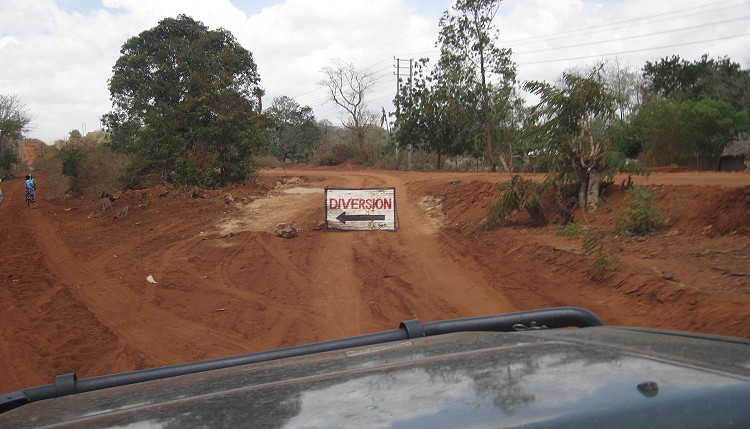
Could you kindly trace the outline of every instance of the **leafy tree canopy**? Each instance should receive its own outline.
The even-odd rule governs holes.
[[[28,131],[32,120],[31,115],[26,111],[26,107],[16,95],[10,95],[0,94],[0,144],[6,143],[10,140],[23,138],[24,133]]]
[[[284,96],[274,98],[272,106],[264,112],[269,119],[268,123],[271,136],[269,141],[271,153],[282,161],[289,160],[297,162],[307,162],[314,148],[321,139],[322,133],[316,122],[312,109],[307,106],[301,106],[292,98]]]
[[[458,0],[451,11],[446,11],[440,21],[439,43],[441,54],[435,73],[435,79],[442,88],[440,93],[451,98],[449,105],[452,109],[449,113],[475,129],[475,136],[481,136],[492,170],[496,169],[496,154],[500,154],[500,161],[504,163],[505,170],[512,170],[510,151],[495,147],[498,128],[507,124],[514,103],[516,82],[516,66],[511,60],[511,50],[498,46],[497,30],[492,23],[500,4],[500,0]]]
[[[681,102],[691,100],[704,100],[708,99],[721,100],[728,103],[738,110],[744,110],[750,112],[750,70],[743,70],[739,64],[733,62],[727,57],[716,59],[709,59],[707,55],[703,55],[699,61],[688,62],[677,56],[662,59],[656,62],[647,61],[643,69],[643,75],[648,82],[649,88],[654,94]]]
[[[588,75],[577,72],[564,73],[560,84],[556,86],[543,82],[527,82],[526,89],[540,97],[540,101],[533,111],[532,118],[540,125],[530,128],[531,132],[544,142],[544,156],[553,181],[557,183],[576,183],[579,187],[578,205],[592,211],[598,206],[600,182],[603,177],[612,176],[624,163],[624,155],[612,150],[609,130],[614,122],[617,102],[616,95],[605,85],[601,66],[595,68]]]
[[[681,105],[681,117],[683,125],[683,137],[688,146],[694,148],[697,159],[696,169],[717,169],[719,157],[726,146],[739,134],[750,129],[750,119],[747,112],[735,110],[729,103],[718,100],[687,101]]]
[[[103,117],[103,122],[110,129],[113,149],[133,154],[131,184],[136,184],[143,174],[155,174],[176,184],[192,184],[209,187],[245,180],[251,173],[249,159],[263,129],[262,117],[257,112],[255,96],[263,91],[258,87],[260,78],[251,53],[241,46],[226,29],[209,30],[204,24],[184,15],[160,21],[158,25],[128,40],[123,46],[108,84],[114,110]]]
[[[403,85],[395,100],[396,110],[396,129],[395,136],[397,144],[401,147],[406,147],[410,146],[414,149],[438,154],[438,168],[440,168],[440,156],[445,155],[456,155],[471,151],[467,144],[475,140],[474,136],[467,135],[467,124],[462,118],[464,107],[456,104],[456,99],[448,92],[447,87],[427,74],[428,59],[421,59],[415,65],[415,70],[410,79],[409,85]]]
[[[718,158],[723,150],[736,136],[750,128],[750,120],[746,112],[736,110],[727,102],[716,100],[692,100],[681,102],[665,99],[650,100],[638,107],[631,121],[632,135],[643,149],[640,157],[647,165],[655,166],[676,164],[701,169],[715,169],[718,164]]]
[[[12,165],[18,162],[15,145],[18,140],[22,139],[25,133],[29,130],[32,119],[31,115],[26,111],[26,107],[16,95],[10,95],[0,94],[0,177],[8,171],[9,171]]]

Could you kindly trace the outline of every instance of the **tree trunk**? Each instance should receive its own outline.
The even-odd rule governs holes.
[[[588,183],[588,187],[586,195],[586,210],[589,212],[593,212],[598,207],[599,201],[599,191],[601,180],[600,174],[598,169],[593,169],[589,172]]]
[[[527,206],[525,208],[527,212],[530,216],[532,221],[532,226],[539,227],[546,226],[548,222],[543,210],[541,206],[535,206],[531,207]]]
[[[586,176],[582,176],[580,180],[579,190],[578,195],[578,207],[582,208],[586,208],[587,193],[588,187],[588,179]]]
[[[487,149],[488,158],[490,163],[491,171],[496,173],[497,169],[497,165],[494,156],[492,148],[492,138],[493,140],[492,132],[489,126],[486,126],[485,132],[485,136]]]
[[[489,91],[487,86],[485,65],[484,46],[480,44],[479,52],[480,60],[480,70],[482,94],[482,102],[483,124],[485,132],[485,138],[486,148],[492,172],[497,172],[497,166],[493,152],[493,129],[494,125],[489,104]]]

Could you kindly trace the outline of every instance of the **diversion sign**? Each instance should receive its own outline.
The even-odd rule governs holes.
[[[349,230],[396,230],[396,213],[395,188],[358,189],[340,188],[325,188],[325,197],[326,224],[328,229]]]

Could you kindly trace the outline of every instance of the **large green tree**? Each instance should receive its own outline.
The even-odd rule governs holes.
[[[184,15],[163,19],[157,26],[128,40],[123,46],[108,84],[114,110],[103,117],[103,122],[112,132],[112,144],[115,149],[133,155],[131,171],[135,180],[143,174],[155,174],[176,184],[194,184],[211,187],[246,179],[252,171],[249,160],[264,128],[257,101],[260,77],[251,53],[240,45],[227,29],[209,30],[204,24]]]
[[[681,113],[685,139],[690,147],[695,147],[696,169],[714,170],[718,169],[720,156],[726,146],[741,133],[750,130],[750,119],[747,112],[735,110],[729,103],[718,100],[701,100],[697,101],[689,101],[682,104]]]
[[[322,137],[322,133],[316,122],[312,109],[307,106],[301,106],[292,98],[284,96],[274,98],[271,107],[264,112],[268,118],[270,152],[283,162],[289,160],[296,162],[307,162],[312,154],[314,149]]]
[[[408,85],[402,85],[401,90],[395,100],[396,111],[395,136],[397,144],[401,147],[410,147],[415,150],[420,150],[438,155],[438,169],[440,169],[442,156],[463,154],[471,150],[466,144],[473,141],[472,135],[466,135],[466,122],[461,120],[464,108],[456,103],[456,98],[449,93],[447,86],[427,73],[428,59],[422,59],[415,63],[414,69]]]
[[[750,129],[750,121],[746,112],[736,110],[728,103],[718,100],[691,100],[680,102],[668,99],[654,99],[646,102],[638,107],[630,122],[631,135],[643,149],[639,158],[649,166],[678,165],[711,170],[717,168],[719,157],[726,146],[741,133]]]
[[[497,140],[499,127],[507,126],[513,105],[516,83],[516,67],[510,58],[512,50],[499,47],[497,32],[492,21],[500,5],[500,0],[457,0],[451,11],[446,11],[440,21],[440,30],[438,40],[441,54],[435,73],[435,77],[442,89],[443,94],[452,98],[448,104],[456,109],[451,113],[457,115],[457,119],[465,122],[476,129],[474,135],[482,141],[492,169],[496,170],[497,162],[496,155],[500,155],[500,161],[508,172],[512,171],[512,149]]]
[[[656,96],[672,99],[679,102],[705,100],[720,100],[728,103],[736,109],[750,112],[750,70],[741,68],[739,64],[731,61],[728,57],[713,59],[709,59],[707,55],[703,55],[700,60],[691,62],[681,59],[678,55],[655,62],[647,61],[643,69],[643,75],[646,80],[648,92],[651,97]]]

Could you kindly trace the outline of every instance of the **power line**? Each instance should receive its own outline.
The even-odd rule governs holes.
[[[693,10],[702,9],[722,4],[735,2],[737,0],[727,0],[725,1],[711,4],[707,4],[658,14],[647,15],[631,19],[570,30],[555,33],[551,33],[524,38],[507,40],[501,42],[505,45],[514,48],[535,43],[569,39],[568,35],[575,33],[583,33],[574,36],[576,37],[589,35],[616,30],[621,30],[630,28],[647,26],[655,23],[720,11],[721,10],[735,8],[747,4],[743,3],[717,8],[710,10],[686,14],[684,12]],[[652,33],[654,35],[662,33],[680,31],[728,22],[735,20],[740,20],[748,18],[746,17],[724,21],[720,21],[710,24],[705,24]],[[675,15],[667,18],[641,23],[637,25],[616,26],[623,24],[634,22],[639,22],[650,19],[670,15]],[[424,54],[440,54],[439,50],[420,52],[408,55],[418,56]],[[640,36],[627,36],[619,39],[626,39],[646,36],[642,35]],[[584,46],[598,43],[596,42],[589,42],[582,44],[579,46]],[[548,50],[556,50],[560,48],[552,48]],[[588,31],[599,29],[598,31]],[[579,45],[571,45],[571,47]],[[522,54],[532,53],[526,52]],[[541,50],[538,52],[545,52]]]
[[[620,37],[615,40],[618,41],[648,37],[658,35],[690,30],[700,28],[736,21],[747,20],[750,16],[745,16],[740,18],[736,18],[708,23],[668,30],[659,31],[650,33]],[[550,48],[536,50],[516,53],[517,56],[533,54],[572,48],[595,45],[599,44],[612,42],[612,40],[606,40],[604,41],[600,41],[588,42],[570,45],[557,46]]]
[[[729,36],[710,39],[666,45],[662,46],[638,49],[613,52],[601,54],[572,57],[559,59],[545,60],[533,62],[519,63],[519,65],[531,65],[566,61],[575,60],[597,58],[613,56],[640,52],[684,46],[693,45],[737,38],[748,37],[750,33]]]
[[[605,28],[633,22],[639,22],[662,16],[677,15],[666,19],[655,20],[634,26],[630,25],[613,28],[616,29],[623,29],[667,21],[675,19],[699,15],[737,7],[744,5],[746,3],[742,3],[700,12],[685,14],[682,12],[714,6],[718,4],[729,3],[737,0],[728,0],[722,2],[707,4],[679,10],[657,14],[643,16],[626,20],[575,29],[555,33],[551,33],[519,39],[509,40],[504,43],[517,45],[522,44],[527,44],[540,41],[560,40],[558,36],[567,35],[573,33],[583,32],[587,35],[605,31],[610,31],[613,29],[607,29],[595,32],[590,32],[589,30],[601,29]],[[534,42],[522,43],[528,41]]]
[[[514,47],[554,41],[571,41],[572,38],[619,30],[653,27],[657,23],[714,13],[747,5],[747,1],[725,0],[656,14],[652,14],[630,19],[553,33],[505,41],[504,44],[510,44]],[[517,63],[521,66],[598,58],[694,45],[746,37],[750,35],[745,33],[699,40],[668,44],[659,46],[625,50],[596,54],[591,54]],[[630,35],[617,38],[616,41],[633,39],[691,30],[743,20],[750,18],[746,16],[739,18],[734,18],[671,29],[666,29],[638,35]],[[371,89],[380,93],[383,87],[391,82],[386,77],[392,73],[381,73],[393,67],[391,65],[374,69],[392,58],[384,58],[363,69],[375,77],[376,82]],[[323,106],[328,101],[329,95],[321,88],[315,88],[294,97],[299,103],[314,106]],[[610,40],[595,42],[587,42],[517,53],[513,56],[521,56],[608,43]],[[434,50],[401,55],[408,57],[439,54],[440,50]],[[368,100],[369,105],[388,97],[383,95],[373,100]]]

